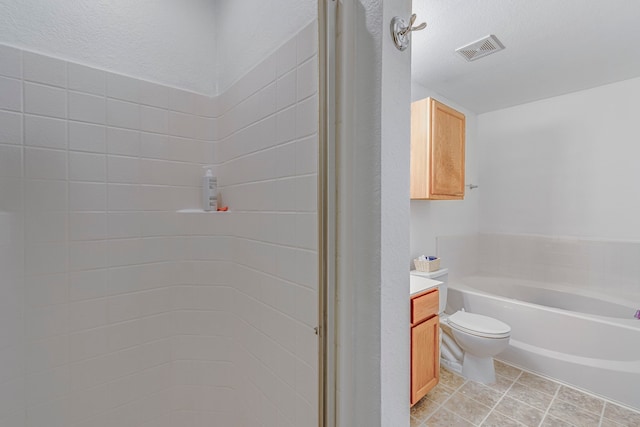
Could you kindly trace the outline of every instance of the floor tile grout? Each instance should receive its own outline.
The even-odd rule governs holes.
[[[608,404],[613,408],[619,407],[627,411],[625,406],[616,404],[578,388],[560,382],[548,377],[500,361],[498,362],[509,368],[502,367],[509,376],[502,375],[498,372],[500,368],[496,367],[496,386],[501,388],[495,388],[490,385],[478,383],[464,378],[458,373],[443,368],[449,376],[446,384],[441,380],[442,391],[449,395],[439,403],[429,398],[428,394],[424,398],[434,405],[422,421],[414,417],[419,422],[418,427],[426,427],[430,420],[440,414],[446,417],[453,416],[474,426],[483,426],[492,415],[511,421],[519,426],[531,425],[503,413],[496,408],[504,401],[506,396],[513,400],[514,410],[518,411],[519,406],[525,411],[534,410],[536,414],[542,414],[539,422],[535,426],[541,427],[551,419],[556,419],[570,426],[575,426],[574,421],[567,421],[575,416],[592,418],[597,417],[597,426],[602,427],[605,420],[605,414]],[[490,409],[477,424],[469,420],[454,408],[450,409],[444,406],[456,395],[476,404]],[[522,400],[522,391],[530,390],[540,394],[540,405],[534,406]],[[581,393],[596,400],[585,404],[576,403]],[[544,382],[537,383],[538,379],[548,381],[556,387],[553,394],[547,393],[552,389]],[[508,395],[517,383],[521,389],[514,393],[521,398]],[[558,416],[550,413],[553,406],[562,405],[557,408],[562,409]],[[602,407],[597,413],[592,409],[601,403]],[[511,375],[510,368],[517,371],[517,375]],[[480,392],[487,394],[485,399],[480,398]],[[491,405],[489,404],[497,395],[498,399]],[[466,386],[470,388],[463,393],[462,389]],[[633,409],[628,409],[634,413],[639,412]],[[451,383],[459,383],[455,388]],[[544,404],[550,396],[549,404]],[[509,386],[503,389],[508,380]],[[523,378],[526,372],[528,378]],[[516,415],[520,412],[512,412]],[[443,424],[436,422],[439,426]]]

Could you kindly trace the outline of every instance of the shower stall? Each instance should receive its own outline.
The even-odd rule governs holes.
[[[141,2],[0,1],[0,425],[4,427],[116,427],[316,426],[318,417],[318,132],[318,26],[316,1],[243,2],[198,0]],[[202,166],[212,164],[218,179],[219,204],[230,208],[225,212],[203,212],[201,202]]]

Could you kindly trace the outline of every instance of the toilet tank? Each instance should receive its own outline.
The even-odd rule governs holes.
[[[445,311],[447,298],[448,288],[448,269],[444,268],[431,272],[423,272],[413,271],[410,273],[438,281],[443,282],[438,288],[439,292],[439,313],[443,313]]]

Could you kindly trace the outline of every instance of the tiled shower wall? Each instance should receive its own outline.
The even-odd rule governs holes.
[[[316,26],[312,24],[218,98],[206,97],[0,45],[0,235],[0,308],[0,425],[80,427],[149,426],[311,425],[316,418],[316,338],[313,332],[317,317],[316,214],[317,91]],[[175,212],[180,209],[199,207],[201,166],[212,161],[215,153],[223,204],[231,206],[228,213],[192,214]]]
[[[11,318],[2,323],[2,369],[11,368],[0,386],[7,405],[0,407],[0,424],[11,426],[160,426],[172,409],[172,353],[174,286],[181,281],[182,266],[179,262],[188,241],[177,232],[175,212],[177,208],[198,206],[200,163],[209,156],[214,120],[197,114],[209,102],[209,98],[3,46],[0,51],[2,183],[2,218],[9,218],[10,226],[3,220],[2,248],[8,240],[11,251],[2,255],[3,264],[24,253],[24,267],[12,262],[12,269],[2,269],[2,291],[15,293],[2,301],[12,307]]]
[[[212,214],[184,214],[187,233],[192,235],[188,266],[192,279],[179,290],[181,305],[176,313],[179,355],[176,362],[180,406],[174,424],[184,426],[314,426],[317,422],[317,338],[313,329],[317,324],[317,178],[318,124],[317,27],[315,22],[304,29],[215,100],[216,132],[214,148],[222,204],[229,206],[231,212]]]

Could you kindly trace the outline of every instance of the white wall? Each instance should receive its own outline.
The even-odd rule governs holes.
[[[215,50],[215,12],[216,2],[207,0],[146,0],[142,1],[114,0],[83,1],[79,0],[0,0],[0,42],[53,56],[139,78],[210,95],[214,94],[215,82],[213,78],[218,60]]]
[[[388,32],[388,24],[394,15],[409,16],[411,3],[403,0],[381,2],[377,1],[344,2],[338,35],[339,56],[342,62],[339,69],[338,148],[338,291],[339,344],[338,349],[339,389],[338,410],[340,426],[409,426],[409,278],[406,263],[408,248],[408,180],[409,146],[410,54],[395,50]]]
[[[464,200],[458,201],[433,201],[411,200],[411,260],[420,255],[436,255],[436,237],[441,236],[477,233],[479,225],[479,210],[480,196],[486,186],[479,181],[479,147],[477,135],[477,117],[475,113],[441,96],[434,91],[413,82],[411,95],[412,101],[418,100],[431,96],[465,114],[466,120],[466,141],[465,178],[466,184],[472,183],[480,187],[473,190],[466,188]],[[443,266],[447,266],[447,259],[442,259]]]
[[[217,67],[215,73],[215,79],[217,83],[216,93],[222,93],[227,89],[241,76],[245,74],[262,60],[266,55],[272,53],[302,28],[317,17],[318,5],[317,0],[281,0],[259,1],[217,0],[210,3],[215,4],[215,35]]]
[[[481,231],[486,232],[582,237],[599,239],[640,240],[640,229],[637,223],[640,201],[637,195],[640,176],[637,160],[640,156],[640,146],[637,142],[637,121],[640,108],[640,78],[621,82],[480,115],[478,119],[481,171]]]

